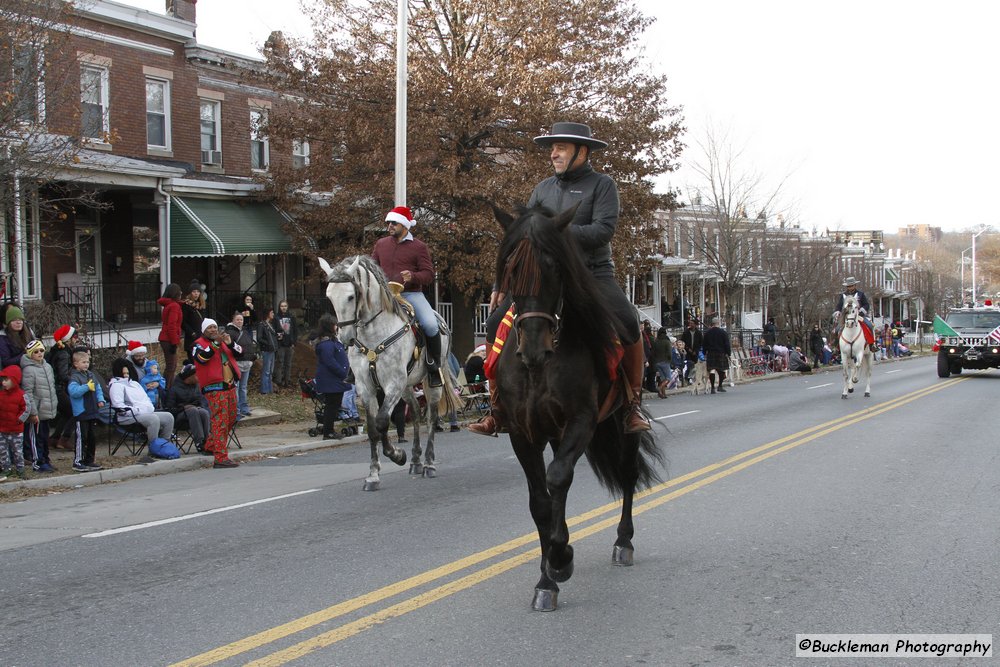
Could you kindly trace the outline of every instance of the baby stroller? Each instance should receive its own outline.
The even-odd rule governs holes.
[[[308,435],[314,438],[323,432],[325,400],[323,394],[316,391],[314,379],[300,379],[299,382],[302,399],[309,398],[312,402],[317,426],[308,429]],[[335,424],[334,428],[339,430],[342,436],[359,434],[360,419],[351,418],[342,407],[337,419],[340,424]]]

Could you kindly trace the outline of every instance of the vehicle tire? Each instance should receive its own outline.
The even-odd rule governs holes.
[[[310,428],[308,431],[308,435],[311,437],[316,437],[319,433],[319,431],[315,428]]]
[[[939,352],[937,360],[937,373],[940,378],[946,378],[950,377],[951,369],[947,355]]]
[[[963,367],[959,364],[953,364],[950,368],[950,370],[951,374],[955,375],[959,375],[962,373]]]

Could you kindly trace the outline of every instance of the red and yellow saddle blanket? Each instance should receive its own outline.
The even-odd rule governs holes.
[[[498,327],[493,344],[489,350],[484,365],[485,376],[491,381],[495,381],[497,363],[516,316],[516,306],[512,304],[503,317]],[[608,353],[606,360],[609,376],[612,381],[617,380],[619,367],[624,355],[624,348],[616,338],[614,351]]]

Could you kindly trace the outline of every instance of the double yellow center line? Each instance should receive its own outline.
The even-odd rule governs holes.
[[[263,667],[282,665],[362,632],[378,624],[418,609],[499,575],[523,564],[538,561],[537,533],[533,532],[365,594],[179,662],[171,667],[191,667],[215,664],[404,593],[530,545],[535,547],[511,556],[453,580],[246,664]],[[641,514],[788,450],[897,408],[968,379],[966,376],[943,381],[863,410],[803,430],[738,454],[658,485],[636,495],[633,515]],[[570,527],[589,524],[571,533],[571,541],[576,541],[618,525],[621,501],[614,501],[566,520]],[[604,515],[603,519],[587,524]]]

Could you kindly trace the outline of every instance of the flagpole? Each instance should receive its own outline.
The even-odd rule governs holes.
[[[397,73],[396,80],[396,113],[395,136],[396,145],[395,156],[395,206],[407,206],[406,171],[407,94],[407,0],[398,0],[397,13]]]

